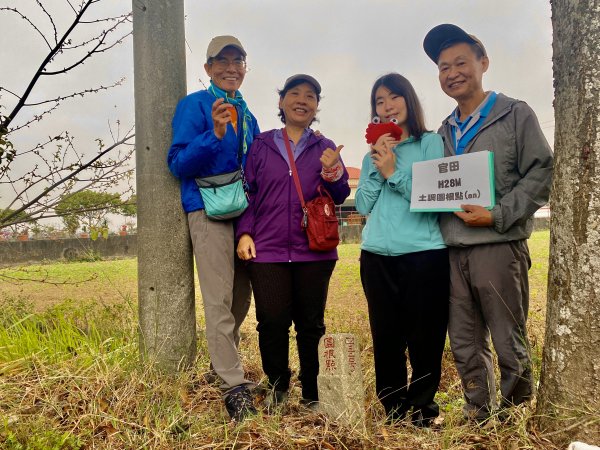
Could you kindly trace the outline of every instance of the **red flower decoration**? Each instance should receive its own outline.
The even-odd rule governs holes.
[[[393,138],[400,141],[402,134],[402,130],[396,123],[390,122],[385,123],[371,123],[367,126],[365,137],[368,144],[375,144],[379,137],[386,133],[390,133]]]

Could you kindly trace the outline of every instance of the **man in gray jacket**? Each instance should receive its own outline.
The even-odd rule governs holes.
[[[495,189],[496,205],[490,210],[480,206],[465,204],[460,212],[441,214],[441,231],[450,251],[451,279],[449,334],[453,354],[462,383],[466,404],[464,408],[465,416],[479,421],[487,419],[496,407],[496,388],[492,355],[489,345],[490,333],[498,359],[501,376],[500,387],[502,408],[527,402],[533,394],[532,366],[526,328],[529,298],[528,273],[531,263],[526,240],[532,232],[534,212],[548,201],[551,183],[553,155],[534,113],[526,103],[482,88],[482,79],[489,66],[489,60],[483,45],[476,37],[451,24],[435,26],[426,36],[423,45],[426,53],[438,66],[440,84],[443,91],[457,101],[457,107],[438,129],[444,140],[446,156],[488,150],[494,153]]]

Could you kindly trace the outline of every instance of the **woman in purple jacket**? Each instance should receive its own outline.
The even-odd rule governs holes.
[[[249,270],[254,294],[262,364],[271,390],[264,403],[269,412],[287,400],[291,372],[289,365],[289,328],[294,322],[300,363],[300,379],[302,386],[302,403],[314,409],[318,404],[317,377],[319,369],[318,356],[318,341],[325,332],[324,313],[329,281],[338,257],[336,250],[317,252],[309,250],[307,235],[301,226],[303,213],[292,175],[282,129],[277,129],[258,134],[249,152],[245,172],[249,188],[249,206],[237,222],[238,254],[241,259],[250,261]],[[336,204],[341,204],[349,194],[348,175],[339,154],[342,147],[321,135],[316,135],[309,127],[315,119],[322,88],[312,76],[299,74],[288,78],[279,94],[279,116],[285,125],[305,200],[316,198],[319,185],[325,186]]]

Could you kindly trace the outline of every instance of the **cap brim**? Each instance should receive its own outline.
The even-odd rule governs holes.
[[[288,78],[285,83],[283,89],[285,90],[289,84],[295,81],[300,80],[307,82],[315,87],[317,94],[321,94],[321,87],[318,81],[313,77],[309,75],[305,74],[297,74]]]
[[[456,42],[464,42],[472,44],[478,43],[467,33],[458,26],[451,24],[441,24],[430,30],[425,37],[423,43],[423,47],[426,53],[433,62],[437,64],[441,50],[449,44]]]
[[[215,56],[216,56],[224,50],[225,48],[230,47],[234,48],[239,51],[242,55],[242,56],[246,57],[248,55],[247,54],[243,48],[236,44],[230,43],[228,43],[224,45],[216,52]]]
[[[227,44],[218,52],[220,53],[224,48],[228,47],[232,47],[236,49],[245,57],[247,56],[247,54],[245,50],[243,48],[236,44]]]

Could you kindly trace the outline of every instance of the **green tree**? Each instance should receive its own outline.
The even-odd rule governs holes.
[[[135,217],[137,214],[137,199],[136,194],[133,194],[127,201],[123,202],[119,210],[120,214],[126,217]]]
[[[60,200],[55,208],[56,214],[60,216],[69,232],[73,234],[78,230],[81,225],[85,226],[89,229],[101,227],[103,222],[105,222],[107,214],[111,213],[118,213],[123,203],[119,194],[91,191],[93,190],[84,190],[64,197]]]
[[[9,209],[4,209],[0,208],[0,224],[4,223],[3,222],[3,218],[11,214],[14,218],[14,221],[19,221],[19,223],[12,223],[11,225],[0,227],[0,229],[6,228],[11,230],[12,232],[16,234],[25,230],[30,226],[36,225],[36,223],[27,212],[23,211],[14,214],[15,210]]]

